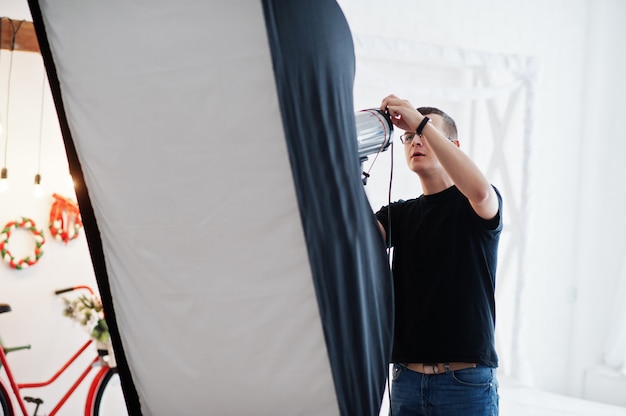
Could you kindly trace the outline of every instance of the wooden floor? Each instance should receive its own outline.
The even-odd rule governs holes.
[[[621,407],[552,393],[522,386],[517,383],[505,379],[500,381],[500,414],[504,416],[626,416],[626,407]]]
[[[499,378],[500,410],[500,416],[626,416],[626,407],[622,407],[565,396],[523,386],[515,381]],[[381,408],[380,416],[387,416],[389,412],[389,404],[387,395],[385,395]]]

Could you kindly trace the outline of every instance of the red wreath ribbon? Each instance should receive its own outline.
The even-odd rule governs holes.
[[[79,208],[76,202],[55,193],[53,196],[55,200],[51,207],[49,221],[49,229],[52,236],[56,239],[62,241],[66,244],[70,241],[78,237],[82,224]]]
[[[42,246],[44,245],[45,241],[42,230],[38,230],[33,220],[23,217],[19,220],[8,222],[0,233],[0,254],[5,261],[14,269],[22,269],[37,263],[37,262],[43,254]],[[21,228],[31,231],[35,239],[36,245],[33,255],[25,257],[26,258],[16,260],[7,247],[12,231]]]

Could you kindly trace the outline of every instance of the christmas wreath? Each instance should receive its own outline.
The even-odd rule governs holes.
[[[6,263],[7,262],[13,269],[22,269],[36,264],[43,254],[42,246],[44,245],[45,241],[42,230],[37,229],[34,221],[23,216],[21,219],[15,221],[11,221],[6,224],[0,234],[0,254]],[[12,231],[17,230],[18,229],[27,229],[33,234],[36,244],[35,249],[33,254],[21,259],[16,260],[7,247]]]
[[[79,236],[79,232],[82,227],[82,222],[79,209],[77,203],[69,199],[55,193],[53,196],[55,200],[50,208],[49,230],[53,238],[62,241],[66,244]]]

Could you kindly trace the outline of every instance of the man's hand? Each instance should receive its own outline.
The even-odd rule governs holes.
[[[413,105],[407,100],[401,99],[392,94],[383,99],[380,109],[388,112],[393,124],[400,129],[407,131],[414,131],[420,123],[424,117],[423,115],[419,113]]]

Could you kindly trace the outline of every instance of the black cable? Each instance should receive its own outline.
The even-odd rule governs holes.
[[[392,131],[389,134],[389,139],[384,141],[381,145],[367,171],[362,172],[364,178],[362,183],[365,185],[367,180],[370,176],[369,172],[370,172],[379,155],[383,152],[388,142],[389,143],[391,155],[390,158],[390,167],[387,206],[387,214],[388,222],[385,245],[389,241],[389,246],[387,249],[387,264],[390,265],[391,261],[391,195],[393,179],[393,168],[394,156],[393,158],[394,147],[392,137]],[[391,403],[391,381],[389,375],[389,365],[387,368],[387,388],[389,400],[389,416],[392,416]],[[385,136],[387,136],[386,126],[383,126]]]
[[[393,176],[393,160],[394,162],[393,153],[394,149],[393,148],[393,141],[391,142],[390,171],[389,179],[388,196],[388,231],[389,249],[387,253],[388,257],[388,261],[390,260],[391,242],[391,195]]]
[[[387,235],[389,243],[389,247],[387,250],[388,265],[391,261],[391,200],[391,193],[393,177],[393,164],[394,160],[393,153],[394,155],[393,141],[391,141],[390,148],[391,155],[390,156],[390,172],[389,176],[388,199],[388,213],[387,211],[388,220]],[[391,381],[389,375],[389,365],[387,368],[387,386],[389,406],[389,416],[392,416],[391,399]]]

